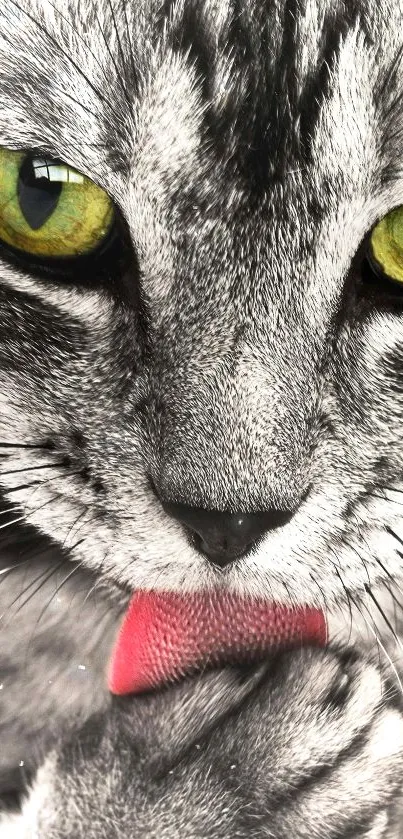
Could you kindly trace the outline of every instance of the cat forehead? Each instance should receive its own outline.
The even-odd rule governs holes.
[[[402,11],[396,3],[363,0],[349,4],[327,0],[309,0],[305,4],[263,0],[235,3],[225,0],[144,0],[126,3],[49,0],[13,0],[0,10],[0,83],[5,101],[0,120],[0,143],[49,148],[101,182],[119,199],[123,191],[121,176],[148,180],[156,193],[177,191],[183,180],[204,183],[224,169],[235,176],[237,192],[245,188],[264,191],[295,168],[308,172],[306,180],[331,178],[337,168],[339,188],[344,175],[357,188],[364,179],[367,193],[376,186],[371,180],[373,169],[400,169],[402,152],[397,127],[403,127],[402,108],[399,92],[402,76],[400,63]]]

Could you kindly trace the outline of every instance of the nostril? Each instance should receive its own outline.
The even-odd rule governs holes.
[[[270,510],[260,513],[233,513],[225,511],[210,510],[190,507],[180,504],[165,502],[163,506],[166,512],[191,530],[193,544],[216,565],[225,566],[246,554],[259,540],[266,532],[285,524],[292,518],[293,511]]]
[[[228,565],[233,563],[238,559],[246,555],[256,544],[255,540],[243,545],[242,548],[237,549],[228,545],[228,543],[219,545],[214,545],[205,541],[197,532],[191,533],[191,540],[194,547],[201,553],[207,557],[212,564],[222,569]]]

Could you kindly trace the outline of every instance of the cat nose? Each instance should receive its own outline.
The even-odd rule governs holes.
[[[192,507],[175,503],[162,503],[165,511],[192,531],[195,545],[213,564],[222,568],[234,562],[248,552],[265,533],[287,523],[291,518],[294,512],[289,510],[285,511],[274,509],[268,511],[255,513],[231,513]]]

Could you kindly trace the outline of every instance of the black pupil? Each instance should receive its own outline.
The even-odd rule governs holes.
[[[21,211],[26,221],[33,231],[41,228],[52,214],[56,208],[63,186],[62,182],[53,179],[56,168],[56,161],[39,160],[29,155],[24,160],[20,169],[17,190],[18,199]]]

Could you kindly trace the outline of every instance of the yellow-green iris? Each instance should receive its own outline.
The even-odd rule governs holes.
[[[403,282],[403,207],[398,207],[386,215],[376,226],[372,232],[371,237],[371,246],[372,256],[377,264],[385,275],[389,278],[396,281]]]
[[[11,151],[0,147],[0,240],[16,249],[40,257],[74,257],[87,254],[97,248],[110,231],[114,217],[113,205],[108,195],[90,180],[65,164],[31,153]]]

